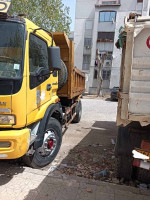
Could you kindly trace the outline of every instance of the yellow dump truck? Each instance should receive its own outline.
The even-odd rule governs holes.
[[[84,91],[85,85],[85,76],[78,69],[74,67],[74,47],[73,42],[68,39],[65,33],[51,33],[37,26],[26,18],[19,16],[15,17],[9,16],[7,13],[11,2],[0,1],[0,159],[15,159],[23,156],[23,159],[27,165],[37,168],[42,167],[50,163],[56,156],[60,148],[62,140],[62,127],[67,128],[71,122],[77,123],[80,121],[82,108],[80,97]]]

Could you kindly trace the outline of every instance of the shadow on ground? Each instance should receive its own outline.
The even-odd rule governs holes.
[[[115,123],[113,122],[100,121],[96,121],[91,128],[88,134],[81,142],[72,149],[70,151],[66,158],[64,159],[58,168],[61,173],[65,173],[66,174],[79,176],[91,179],[94,178],[94,174],[99,172],[105,170],[110,174],[108,176],[111,180],[111,176],[115,175],[114,174],[114,167],[115,169],[114,160],[114,146],[116,138],[117,129]]]
[[[31,190],[25,199],[26,200],[32,199],[37,190],[43,194],[42,199],[55,199],[59,190],[63,190],[61,192],[65,195],[66,191],[69,191],[70,197],[66,196],[66,199],[70,200],[75,198],[77,192],[78,184],[70,177],[83,177],[88,178],[84,180],[93,179],[94,174],[103,170],[107,170],[108,174],[107,178],[111,181],[112,177],[114,173],[114,142],[116,138],[117,130],[115,123],[116,122],[96,121],[93,125],[89,130],[89,132],[74,148],[70,150],[68,154],[55,171],[50,173],[39,186],[36,190]],[[61,179],[57,179],[57,175],[59,177],[67,176],[65,175],[69,175],[70,179],[66,183]],[[62,188],[58,188],[56,189],[55,183],[58,187],[59,182]],[[48,187],[47,184],[50,184],[49,189],[45,189]],[[73,186],[74,190],[72,192],[71,189]],[[60,196],[56,199],[61,199],[61,196]],[[81,131],[85,128],[82,128],[81,130]],[[57,180],[57,183],[54,181]],[[43,189],[45,192],[44,194]],[[113,140],[113,145],[112,143]]]
[[[105,101],[115,102],[119,102],[118,101],[117,99],[113,99],[113,100],[110,98],[106,98]]]
[[[0,160],[0,186],[7,184],[14,176],[15,175],[20,174],[18,173],[23,173],[24,169],[23,165],[24,165],[21,161],[21,159],[17,159],[13,160]]]

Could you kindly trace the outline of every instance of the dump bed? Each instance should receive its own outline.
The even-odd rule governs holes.
[[[132,121],[139,121],[143,127],[144,126],[150,124],[150,17],[147,18],[139,17],[135,20],[128,20],[128,22],[126,17],[125,23],[124,36],[122,36],[123,44],[122,57],[121,70],[120,85],[119,100],[117,118],[117,125],[121,125],[125,126]],[[121,39],[121,34],[120,37]]]
[[[58,96],[61,97],[65,97],[69,99],[72,99],[80,95],[84,92],[85,88],[85,74],[75,67],[74,66],[74,45],[73,41],[69,40],[67,36],[64,32],[55,32],[54,35],[54,39],[56,46],[59,46],[61,51],[61,58],[66,65],[68,72],[68,79],[67,81],[61,90],[58,91]]]

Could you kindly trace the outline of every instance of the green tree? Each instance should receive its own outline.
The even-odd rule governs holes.
[[[27,18],[34,22],[34,23],[40,27],[41,27],[53,32],[58,31],[62,32],[65,31],[68,35],[70,31],[70,29],[71,19],[69,15],[70,9],[69,7],[63,5],[62,0],[28,0],[11,0],[12,4],[11,10],[11,14],[15,15],[24,13],[27,14]]]

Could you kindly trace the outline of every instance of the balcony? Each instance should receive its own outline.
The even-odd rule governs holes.
[[[97,7],[101,7],[112,6],[120,6],[121,4],[120,5],[120,0],[97,0],[97,2],[95,6]]]
[[[116,33],[112,32],[98,32],[98,37],[97,42],[114,42],[114,34]]]

